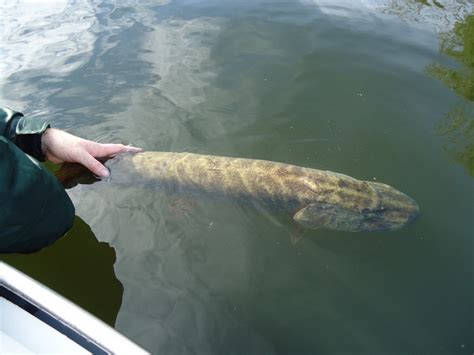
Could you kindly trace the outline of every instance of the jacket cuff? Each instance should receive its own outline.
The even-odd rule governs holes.
[[[23,116],[15,117],[10,124],[9,131],[9,135],[11,138],[20,149],[40,161],[45,161],[46,159],[43,153],[41,143],[42,135],[50,126],[46,121],[39,119],[30,119]]]

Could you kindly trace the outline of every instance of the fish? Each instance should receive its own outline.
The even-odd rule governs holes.
[[[167,191],[224,198],[258,205],[290,217],[303,229],[325,229],[350,232],[395,231],[414,222],[419,216],[419,206],[412,198],[390,186],[379,182],[357,180],[347,175],[274,161],[207,155],[184,152],[160,152],[150,151],[131,154],[122,154],[109,160],[105,164],[110,171],[110,181],[121,184],[150,186]],[[69,166],[64,166],[55,174],[64,185],[70,184],[79,174]]]

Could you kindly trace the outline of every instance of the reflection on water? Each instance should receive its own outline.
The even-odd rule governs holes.
[[[442,148],[454,136],[456,152],[466,150],[456,141],[469,131],[472,102],[460,95],[470,84],[443,83],[452,71],[469,82],[469,65],[447,53],[440,53],[440,34],[455,31],[455,24],[472,12],[472,3],[463,0],[409,1],[396,0],[234,1],[195,0],[155,1],[62,1],[36,9],[18,1],[8,6],[9,28],[2,51],[2,64],[9,74],[2,76],[2,103],[51,120],[53,125],[94,140],[133,143],[148,150],[183,151],[273,160],[345,173],[361,179],[384,181],[416,198],[423,216],[412,227],[390,234],[353,234],[319,231],[308,232],[295,247],[290,243],[291,227],[275,218],[233,203],[219,204],[206,201],[181,202],[158,191],[136,186],[120,188],[111,181],[77,186],[68,191],[77,208],[77,214],[91,227],[98,240],[113,247],[118,257],[113,270],[124,287],[123,301],[114,326],[150,351],[168,353],[259,353],[472,353],[472,317],[466,310],[472,308],[472,197],[472,180]],[[92,297],[86,287],[76,287],[73,275],[61,291],[72,299],[105,304],[99,293]],[[435,128],[446,118],[447,137],[438,135]],[[118,307],[117,286],[110,285],[110,301]],[[440,81],[428,72],[427,67],[442,67]],[[107,270],[111,279],[112,253],[108,253]],[[64,251],[73,260],[78,246]],[[75,267],[87,268],[80,254]],[[53,273],[32,274],[43,280]],[[467,46],[452,49],[463,54]],[[112,323],[114,317],[100,316]]]
[[[474,64],[474,16],[470,15],[464,20],[456,24],[453,31],[441,34],[440,51],[456,60],[461,65],[456,68],[439,64],[432,64],[427,67],[427,72],[455,91],[459,96],[467,101],[462,100],[447,114],[445,119],[439,128],[439,133],[447,137],[448,141],[447,150],[454,158],[458,162],[463,165],[470,174],[474,176]]]
[[[472,103],[474,99],[474,18],[472,14],[474,6],[470,1],[446,1],[442,2],[421,0],[415,2],[405,1],[394,1],[386,8],[389,12],[394,13],[405,19],[413,21],[422,21],[435,27],[440,39],[439,49],[441,53],[450,57],[456,61],[458,65],[435,63],[426,66],[427,73],[436,78],[453,90],[462,98],[447,114],[438,127],[438,133],[446,137],[448,142],[444,147],[455,161],[463,165],[470,175],[474,175],[474,107]]]
[[[446,150],[458,163],[462,164],[469,173],[474,176],[474,110],[473,105],[469,103],[467,104],[461,102],[450,111],[438,129],[438,131],[441,135],[446,136],[448,140],[448,144],[446,144]]]
[[[52,245],[35,253],[23,255],[17,254],[0,255],[0,259],[11,265],[69,299],[109,324],[114,326],[122,301],[123,287],[121,283],[116,277],[113,266],[116,260],[115,250],[107,243],[99,242],[88,225],[80,218],[76,216],[72,229],[64,236]]]
[[[420,23],[424,26],[429,26],[434,28],[438,33],[447,32],[453,29],[456,23],[463,20],[474,11],[474,6],[472,2],[468,0],[445,0],[441,1],[431,0],[377,0],[373,2],[378,3],[379,9],[388,13],[397,15],[407,21]]]
[[[460,63],[461,67],[456,69],[434,64],[428,68],[428,72],[443,82],[452,89],[460,96],[470,101],[474,101],[474,16],[469,16],[463,21],[457,23],[453,31],[448,33],[441,34],[440,51],[451,57]]]
[[[435,27],[439,34],[440,42],[439,46],[440,52],[454,59],[459,65],[432,63],[426,67],[427,73],[441,81],[456,92],[462,99],[447,113],[445,118],[438,127],[438,133],[446,137],[448,141],[445,148],[455,161],[463,165],[470,175],[474,175],[474,106],[471,102],[474,102],[474,18],[472,14],[474,6],[470,1],[446,1],[442,2],[423,0],[416,0],[416,2],[404,1],[393,1],[390,5],[386,5],[386,10],[408,20],[415,21],[422,21]]]
[[[74,7],[68,6],[67,0],[32,2],[29,7],[24,1],[19,0],[15,1],[2,2],[2,15],[0,19],[3,41],[8,42],[8,46],[3,46],[1,53],[1,67],[3,85],[5,79],[23,70],[34,70],[37,75],[44,75],[48,72],[61,76],[76,70],[82,65],[87,62],[91,55],[95,38],[92,29],[95,23],[95,17],[86,1],[77,0]],[[23,11],[18,11],[18,6],[24,6]]]

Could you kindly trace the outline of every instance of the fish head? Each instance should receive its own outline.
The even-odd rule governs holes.
[[[419,217],[419,206],[412,198],[388,185],[381,183],[370,182],[369,184],[376,191],[376,205],[372,208],[365,208],[361,210],[362,220],[359,228],[366,231],[386,231],[397,230],[406,226],[414,222]]]
[[[346,204],[342,204],[322,202],[315,202],[308,205],[297,212],[293,217],[296,222],[307,228],[315,229],[320,228],[334,230],[354,232],[375,231],[390,231],[397,230],[415,221],[419,215],[419,208],[416,202],[406,195],[388,185],[370,182],[369,183],[375,193],[371,205],[361,206],[349,206]]]

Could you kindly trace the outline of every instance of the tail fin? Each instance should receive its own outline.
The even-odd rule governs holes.
[[[71,188],[79,184],[91,184],[95,182],[100,180],[90,172],[87,168],[80,164],[76,163],[63,163],[58,170],[55,171],[54,174],[59,181],[66,189]]]

